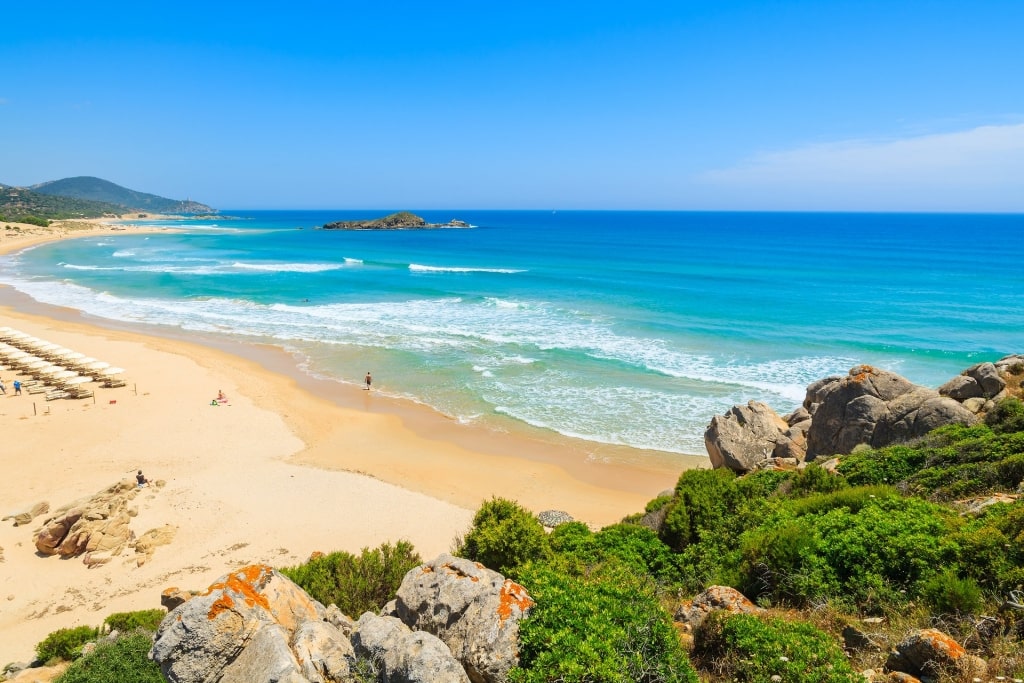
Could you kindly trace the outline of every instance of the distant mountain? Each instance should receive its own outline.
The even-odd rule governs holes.
[[[46,182],[27,188],[37,193],[105,203],[122,207],[120,213],[127,211],[140,211],[175,214],[216,213],[215,209],[203,204],[189,200],[175,200],[128,189],[108,181],[94,177],[82,176]]]
[[[23,188],[0,185],[0,221],[22,222],[46,225],[48,220],[83,218],[94,218],[106,216],[115,216],[125,213],[125,207],[109,203],[39,193]]]

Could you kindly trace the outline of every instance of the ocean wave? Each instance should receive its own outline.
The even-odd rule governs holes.
[[[235,262],[228,267],[236,269],[269,272],[291,272],[310,273],[327,271],[340,269],[342,266],[338,264],[318,263],[257,263]]]
[[[448,273],[487,273],[510,274],[525,272],[525,270],[520,269],[487,268],[473,267],[446,267],[422,265],[413,263],[408,266],[408,269],[413,272]]]
[[[350,265],[361,265],[364,263],[363,259],[345,257],[344,260],[345,264]]]

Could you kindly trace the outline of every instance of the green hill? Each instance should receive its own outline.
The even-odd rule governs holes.
[[[176,200],[128,189],[106,180],[94,177],[82,176],[46,182],[27,188],[33,192],[115,205],[121,207],[122,211],[142,211],[179,214],[188,213],[215,213],[214,209],[206,205],[188,200]]]
[[[22,188],[0,185],[0,220],[5,221],[35,223],[45,225],[48,220],[80,218],[93,218],[118,215],[125,213],[124,207],[110,203],[38,193]]]

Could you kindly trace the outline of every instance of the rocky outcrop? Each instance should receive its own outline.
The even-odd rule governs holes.
[[[469,683],[470,679],[447,645],[434,635],[423,631],[413,631],[398,618],[364,613],[356,623],[352,638],[352,646],[357,657],[370,662],[383,680],[398,683]]]
[[[466,228],[471,227],[468,223],[458,220],[452,220],[447,223],[428,223],[425,219],[410,212],[405,211],[392,214],[378,219],[349,221],[338,221],[324,224],[321,229],[328,230],[414,230],[444,228]]]
[[[517,645],[520,620],[527,615],[534,602],[522,586],[475,562],[443,554],[432,561],[410,570],[405,576],[396,596],[394,614],[412,629],[425,631],[440,638],[462,664],[473,683],[502,683],[507,680],[508,672],[518,661]]]
[[[44,521],[41,529],[36,532],[34,542],[37,551],[45,555],[76,556],[86,553],[104,553],[117,556],[129,542],[131,538],[129,523],[128,503],[136,494],[136,487],[133,482],[125,480],[103,490],[91,497],[80,500],[60,508],[50,517]]]
[[[988,362],[976,364],[967,369],[938,388],[940,395],[947,396],[961,402],[973,398],[994,399],[1002,393],[1006,386],[1006,382],[1000,375],[999,368],[993,363]]]
[[[952,398],[942,396],[937,392],[914,384],[896,374],[865,365],[853,367],[846,377],[830,379],[810,385],[804,405],[812,417],[807,434],[807,458],[850,453],[857,446],[863,444],[875,448],[922,436],[937,427],[952,423],[971,424],[977,422],[977,417]]]
[[[924,629],[913,632],[898,644],[887,660],[886,670],[906,673],[915,676],[936,676],[942,672],[958,674],[967,677],[984,677],[987,671],[987,666],[984,660],[967,653],[963,647],[949,636],[935,629]]]
[[[193,596],[174,587],[163,591],[169,605],[172,600],[177,604],[160,625],[150,654],[171,683],[272,683],[338,683],[369,674],[384,683],[458,683],[504,681],[517,660],[518,622],[533,603],[522,587],[470,561],[445,555],[408,573],[396,599],[382,616],[366,613],[355,623],[334,605],[324,608],[294,583],[268,566],[254,564],[220,578],[205,593]]]
[[[150,655],[160,666],[165,677],[173,683],[198,683],[215,680],[224,683],[287,681],[298,683],[309,680],[302,674],[303,668],[289,644],[302,623],[320,621],[323,608],[291,581],[266,565],[251,565],[220,578],[205,594],[194,597],[175,608],[161,623]],[[345,640],[339,630],[336,639]]]
[[[783,418],[776,414],[770,407],[763,403],[752,401],[745,406],[735,406],[723,416],[714,416],[704,436],[706,449],[713,468],[726,467],[737,472],[747,472],[761,467],[764,462],[770,460],[785,460],[799,462],[805,458],[806,432],[810,422],[810,414],[805,410],[799,410]]]
[[[730,587],[724,586],[711,586],[690,601],[682,603],[674,615],[674,620],[681,623],[689,630],[696,630],[703,622],[708,615],[715,611],[726,611],[732,613],[755,613],[763,611],[738,591]]]
[[[2,521],[13,520],[13,527],[28,525],[33,519],[49,512],[50,507],[48,502],[44,501],[36,504],[26,511],[3,517]]]
[[[565,523],[573,522],[574,518],[566,512],[558,510],[546,510],[537,514],[537,518],[544,527],[553,528]]]
[[[141,566],[151,559],[157,547],[169,544],[174,538],[177,532],[177,528],[171,525],[164,525],[164,526],[148,530],[135,542],[135,550],[137,557],[137,566]]]

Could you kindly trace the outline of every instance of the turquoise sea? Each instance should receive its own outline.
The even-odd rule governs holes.
[[[370,370],[380,391],[420,402],[461,421],[504,431],[522,423],[591,441],[683,453],[704,453],[703,432],[711,417],[747,400],[765,401],[783,414],[800,404],[807,383],[862,363],[875,364],[933,388],[972,363],[1024,350],[1024,216],[641,212],[417,211],[429,221],[465,220],[477,228],[391,232],[343,232],[312,229],[328,221],[378,217],[388,211],[232,211],[229,219],[156,222],[183,232],[78,239],[48,244],[0,259],[0,280],[44,303],[73,307],[95,316],[284,347],[304,373],[357,385]]]

